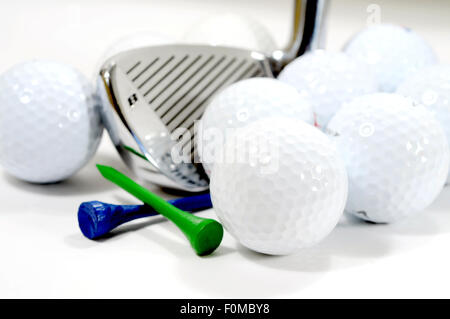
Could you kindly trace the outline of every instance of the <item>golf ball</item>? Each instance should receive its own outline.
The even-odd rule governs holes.
[[[450,143],[450,65],[436,65],[421,70],[416,73],[403,82],[398,88],[397,93],[413,98],[417,102],[423,105],[434,114],[436,118],[441,124],[446,134],[448,140]],[[450,174],[447,178],[447,183],[450,183]]]
[[[380,91],[389,92],[394,92],[398,85],[405,79],[421,68],[437,63],[437,59],[431,47],[417,34],[411,30],[400,26],[384,24],[369,27],[354,36],[346,46],[344,50],[349,55],[359,60],[369,64],[376,77]]]
[[[341,217],[347,195],[347,178],[344,165],[338,154],[335,146],[326,135],[316,128],[302,121],[297,121],[283,117],[263,119],[250,124],[236,133],[234,137],[227,140],[224,147],[228,160],[221,163],[216,163],[211,176],[210,191],[215,212],[227,231],[245,246],[257,252],[274,255],[284,255],[293,253],[302,248],[310,246],[320,241],[332,231]]]
[[[376,92],[377,88],[376,83],[366,64],[355,60],[343,53],[321,50],[317,50],[306,54],[298,58],[288,65],[280,74],[278,78],[281,81],[290,84],[296,88],[302,96],[309,99],[315,112],[318,126],[324,129],[330,119],[343,104],[350,101],[355,97],[364,94]]]
[[[388,223],[397,221],[426,208],[439,194],[445,182],[449,168],[449,152],[447,139],[441,126],[431,113],[422,106],[415,104],[412,100],[396,94],[378,93],[357,98],[337,112],[329,124],[327,131],[333,136],[346,165],[349,181],[349,193],[345,211],[366,220],[378,223]]]
[[[49,183],[61,181],[71,176],[84,166],[94,154],[100,141],[103,129],[101,125],[97,107],[98,101],[93,89],[85,77],[74,69],[68,66],[53,62],[41,61],[32,61],[15,66],[0,76],[0,164],[10,174],[25,181],[37,183]]]
[[[217,14],[196,24],[190,29],[186,33],[183,38],[187,43],[234,47],[258,51],[267,54],[271,53],[276,49],[276,45],[269,31],[260,23],[250,17],[232,13]]]
[[[210,174],[214,162],[222,160],[223,155],[221,152],[226,136],[232,134],[234,131],[262,118],[277,116],[284,116],[305,121],[310,124],[314,124],[314,119],[311,104],[297,92],[295,88],[287,84],[271,78],[252,78],[235,83],[227,87],[212,100],[208,106],[202,118],[200,134],[197,135],[197,145],[199,148],[199,154],[206,172]]]

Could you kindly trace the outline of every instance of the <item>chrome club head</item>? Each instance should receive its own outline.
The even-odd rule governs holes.
[[[270,57],[256,51],[225,47],[198,45],[166,45],[141,48],[121,53],[107,60],[101,69],[98,86],[101,98],[104,121],[112,140],[123,159],[139,177],[164,187],[174,188],[193,192],[202,191],[208,188],[209,181],[200,164],[195,161],[194,139],[196,132],[196,123],[201,117],[210,98],[229,84],[251,77],[275,77],[287,63],[308,50],[318,48],[320,44],[320,30],[325,2],[321,0],[297,1],[295,7],[293,35],[287,49],[275,51]]]

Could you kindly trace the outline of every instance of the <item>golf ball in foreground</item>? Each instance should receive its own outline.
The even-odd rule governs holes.
[[[224,147],[229,160],[222,163],[216,163],[212,172],[210,188],[214,209],[226,229],[243,245],[257,252],[275,255],[284,255],[293,253],[302,248],[310,246],[320,241],[332,231],[341,217],[347,195],[347,178],[344,166],[334,145],[325,134],[316,128],[304,122],[285,118],[268,118],[254,122],[236,133],[234,137],[227,140]]]
[[[449,167],[449,150],[445,133],[439,123],[430,112],[422,106],[414,104],[412,100],[396,94],[378,93],[357,98],[338,112],[329,123],[327,131],[333,136],[346,165],[349,181],[349,193],[345,211],[366,220],[378,223],[388,223],[397,221],[424,209],[433,202],[440,192],[445,182]]]
[[[436,65],[421,70],[416,73],[404,81],[398,88],[397,93],[412,98],[419,103],[423,105],[434,114],[436,118],[441,124],[446,134],[448,140],[450,143],[450,65]],[[450,173],[446,180],[448,184],[450,181]]]
[[[83,75],[71,67],[57,63],[44,61],[33,61],[17,65],[0,76],[0,164],[10,174],[25,181],[37,183],[49,183],[61,181],[71,176],[86,164],[94,154],[98,146],[103,130],[97,108],[97,99],[90,84]]]
[[[215,162],[223,160],[223,154],[221,151],[227,136],[233,134],[235,130],[243,127],[253,122],[267,117],[280,116],[285,116],[293,119],[302,120],[310,124],[314,124],[314,117],[310,103],[297,92],[295,88],[287,84],[274,79],[266,78],[252,78],[235,83],[227,87],[212,100],[208,106],[202,118],[200,134],[197,135],[197,145],[199,148],[199,154],[206,172],[210,174],[212,168]]]
[[[193,26],[183,37],[183,41],[194,44],[205,44],[209,45],[234,47],[253,50],[268,54],[273,52],[276,48],[276,44],[268,30],[259,22],[249,17],[231,13],[225,13],[216,15],[202,21]]]
[[[355,60],[343,53],[321,50],[317,50],[306,54],[298,58],[288,65],[280,74],[278,78],[281,81],[290,84],[296,88],[302,96],[307,98],[311,101],[317,120],[319,127],[324,128],[330,119],[341,106],[345,103],[360,95],[376,92],[377,88],[376,83],[366,64]]]
[[[353,57],[370,65],[376,77],[380,90],[386,92],[394,92],[400,83],[415,72],[424,67],[437,63],[437,59],[432,49],[428,43],[417,34],[411,30],[400,26],[385,24],[381,24],[368,27],[353,37],[344,49],[346,53]]]

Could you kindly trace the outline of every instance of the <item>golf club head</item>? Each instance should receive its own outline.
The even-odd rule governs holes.
[[[164,186],[189,191],[201,191],[208,188],[208,180],[200,165],[192,160],[196,123],[201,117],[209,99],[222,88],[234,82],[247,78],[259,76],[272,76],[269,59],[260,53],[240,49],[206,46],[166,45],[132,50],[113,57],[101,73],[102,101],[105,124],[113,141],[126,163],[141,177],[145,177],[154,183]]]
[[[192,192],[205,191],[209,186],[209,180],[197,158],[194,141],[198,122],[211,98],[222,89],[235,82],[252,77],[274,77],[289,62],[306,51],[318,47],[323,8],[323,1],[319,0],[295,1],[294,28],[293,35],[287,50],[274,52],[270,57],[255,51],[235,48],[203,45],[171,45],[155,46],[136,49],[117,54],[104,63],[98,81],[98,88],[102,103],[103,120],[112,140],[123,160],[136,174],[138,178],[149,181],[160,186]]]

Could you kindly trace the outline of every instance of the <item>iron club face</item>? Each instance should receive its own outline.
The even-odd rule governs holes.
[[[198,45],[169,45],[148,47],[123,52],[107,60],[101,69],[98,86],[101,98],[104,123],[114,144],[123,159],[141,179],[148,180],[161,186],[193,192],[203,191],[208,189],[209,181],[201,166],[196,160],[194,141],[196,130],[196,123],[201,117],[211,97],[230,84],[250,77],[273,77],[289,62],[306,51],[320,46],[320,32],[325,0],[312,0],[304,1],[296,0],[295,5],[293,35],[289,46],[284,50],[279,50],[268,56],[258,52],[235,48]]]
[[[141,176],[145,175],[154,182],[163,186],[179,188],[190,191],[200,191],[208,188],[208,181],[206,176],[192,160],[195,132],[195,124],[201,117],[209,99],[222,88],[232,83],[246,78],[258,76],[272,76],[269,60],[262,54],[241,49],[206,46],[169,45],[165,46],[151,47],[129,51],[114,57],[102,71],[101,78],[104,90],[102,102],[105,124],[115,144],[125,161]]]

